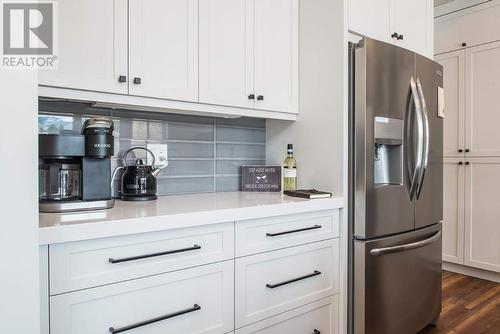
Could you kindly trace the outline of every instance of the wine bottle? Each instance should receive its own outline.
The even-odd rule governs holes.
[[[283,176],[284,184],[283,189],[286,191],[293,191],[297,190],[297,173],[296,169],[297,165],[296,161],[293,156],[293,145],[288,143],[287,150],[287,157],[284,161],[283,166]]]

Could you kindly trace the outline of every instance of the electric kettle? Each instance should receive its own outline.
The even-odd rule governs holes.
[[[156,192],[157,192],[157,177],[162,170],[159,168],[155,168],[155,158],[153,153],[149,149],[142,147],[133,147],[126,151],[123,157],[123,166],[119,167],[115,170],[115,174],[118,169],[124,169],[124,170],[121,180],[121,199],[125,201],[145,201],[156,200],[157,198]],[[135,159],[134,165],[127,165],[126,159],[130,152],[136,150],[144,150],[152,156],[152,165],[146,165],[143,159]]]

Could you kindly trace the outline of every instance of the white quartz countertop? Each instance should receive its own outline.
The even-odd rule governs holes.
[[[143,202],[126,202],[117,200],[113,209],[106,210],[70,213],[39,213],[39,244],[44,245],[132,234],[235,221],[245,220],[323,210],[335,209],[344,207],[344,198],[339,198],[310,200],[286,196],[278,193],[258,193],[229,192],[225,193],[217,193],[159,197],[157,201]]]

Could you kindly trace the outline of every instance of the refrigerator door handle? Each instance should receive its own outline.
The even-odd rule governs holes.
[[[411,201],[415,197],[419,178],[422,167],[423,147],[423,121],[422,117],[420,95],[419,95],[416,82],[413,75],[410,80],[410,100],[408,104],[407,110],[405,130],[405,149],[404,147],[407,169],[410,177],[409,184],[409,196]],[[411,153],[413,153],[409,146],[413,144],[413,137],[412,133],[413,127],[411,111],[411,103],[412,101],[415,111],[415,118],[417,122],[417,150],[415,166],[413,166]]]
[[[432,236],[426,239],[419,241],[407,244],[400,245],[382,248],[377,248],[370,250],[370,254],[377,256],[400,252],[417,249],[418,248],[424,247],[431,244],[439,239],[441,235],[441,231],[439,231]]]
[[[422,162],[422,166],[418,180],[418,184],[416,194],[417,199],[418,199],[423,186],[423,182],[425,177],[425,173],[428,165],[429,151],[429,137],[430,133],[429,126],[429,121],[426,102],[422,87],[419,78],[417,78],[417,87],[420,98],[421,104],[421,109],[423,124],[423,143]]]

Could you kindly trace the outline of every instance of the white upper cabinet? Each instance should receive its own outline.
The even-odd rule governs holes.
[[[435,23],[435,53],[439,54],[467,47],[488,43],[493,41],[500,40],[500,1],[497,0],[488,2],[436,18]]]
[[[298,0],[200,0],[200,102],[273,111],[293,113],[297,112],[298,62]]]
[[[129,53],[130,85],[130,94],[142,96],[189,101],[198,101],[198,0],[129,0],[129,20],[130,42]]]
[[[298,0],[254,0],[254,30],[255,34],[254,41],[255,48],[254,52],[255,60],[255,108],[259,109],[286,112],[297,112],[298,98],[297,86],[298,64]]]
[[[351,0],[347,2],[349,6],[349,30],[355,33],[379,40],[384,41],[388,41],[390,38],[390,8],[391,10],[390,0]]]
[[[465,50],[458,51],[449,53],[435,57],[435,60],[442,65],[444,74],[443,85],[445,92],[445,110],[444,133],[444,156],[463,156],[465,145],[465,83],[464,77],[465,73]]]
[[[433,54],[433,0],[354,0],[348,1],[349,9],[349,30],[354,33],[397,45],[431,58]]]
[[[57,1],[58,7],[58,69],[39,70],[39,85],[125,94],[128,92],[127,77],[127,0],[104,1],[100,0]]]
[[[398,45],[429,57],[432,58],[433,54],[433,27],[433,1],[425,0],[391,0],[391,29],[392,33],[396,33],[400,36],[396,40]]]
[[[59,69],[40,71],[40,96],[47,97],[99,102],[107,105],[132,106],[146,109],[179,111],[190,113],[273,118],[295,120],[298,109],[298,0],[85,0],[59,1]]]
[[[200,49],[199,61],[200,65],[199,72],[199,98],[201,102],[240,107],[253,108],[255,103],[250,94],[254,94],[253,85],[253,0],[200,0]]]
[[[500,42],[496,42],[467,49],[466,56],[466,104],[466,149],[469,149],[471,155],[478,156],[500,156],[500,133],[498,125],[500,122],[500,114],[498,111],[498,95],[500,91],[500,82],[498,79],[500,76]]]

